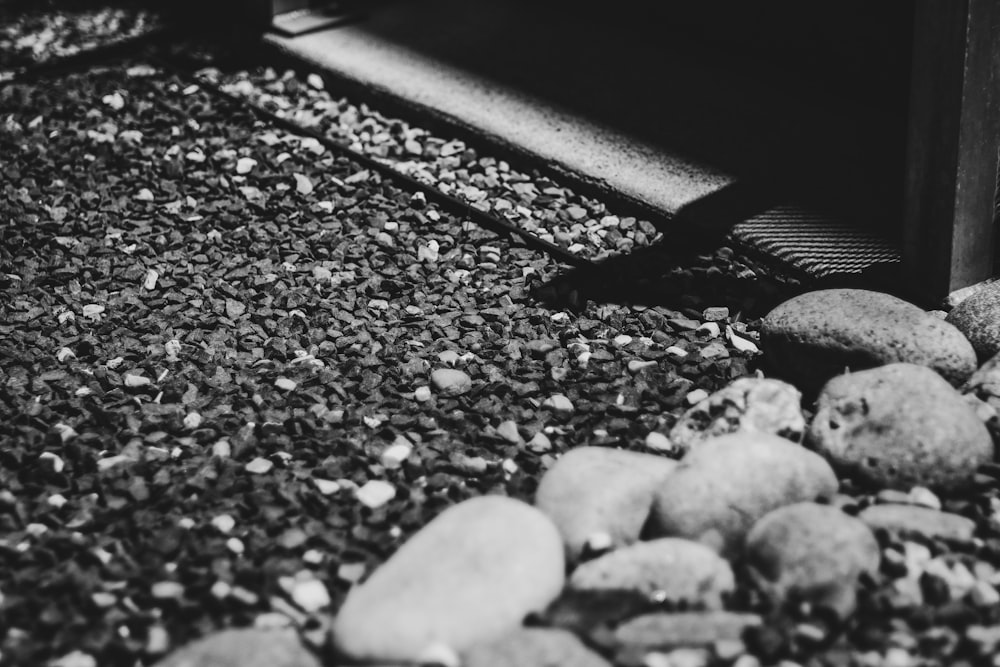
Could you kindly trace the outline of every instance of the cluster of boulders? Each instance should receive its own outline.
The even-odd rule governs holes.
[[[340,661],[381,664],[436,664],[481,667],[549,665],[608,665],[607,658],[565,629],[526,626],[525,620],[569,593],[630,591],[661,606],[617,624],[604,645],[642,654],[642,664],[705,664],[714,657],[743,665],[757,664],[741,641],[746,631],[769,620],[729,605],[741,570],[772,614],[804,606],[843,621],[854,613],[861,579],[877,574],[882,556],[875,532],[928,532],[947,539],[971,539],[975,525],[970,519],[940,510],[940,499],[970,483],[978,467],[993,460],[991,431],[1000,397],[1000,299],[1000,288],[986,287],[943,317],[891,296],[863,290],[826,290],[799,295],[775,309],[762,322],[761,343],[770,376],[741,379],[694,405],[670,430],[650,440],[652,453],[588,446],[566,452],[542,477],[533,505],[501,496],[476,497],[445,510],[348,595],[332,624],[332,645]],[[852,516],[840,488],[846,478],[854,489],[899,496],[899,502],[873,505]],[[166,665],[179,665],[189,647],[166,659]],[[808,421],[802,409],[802,394],[813,416]]]

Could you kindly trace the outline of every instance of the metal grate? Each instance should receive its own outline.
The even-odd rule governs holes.
[[[736,225],[731,232],[732,238],[738,242],[775,258],[811,276],[819,278],[845,274],[859,274],[874,266],[902,263],[899,248],[885,238],[836,218],[792,205],[773,208]]]

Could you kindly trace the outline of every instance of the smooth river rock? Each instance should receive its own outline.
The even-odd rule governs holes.
[[[884,293],[855,289],[830,289],[811,292],[794,297],[775,308],[763,319],[761,338],[765,361],[775,374],[788,380],[808,394],[820,388],[825,381],[847,369],[855,371],[897,362],[905,362],[931,367],[955,386],[965,381],[977,367],[977,360],[972,345],[957,328],[910,303]]]
[[[989,431],[965,398],[936,373],[927,367],[910,364],[891,364],[879,368],[837,376],[825,386],[818,397],[816,414],[807,435],[807,442],[831,461],[834,467],[870,486],[908,491],[915,486],[926,486],[936,491],[960,488],[971,480],[978,466],[993,459],[993,445]]]
[[[472,381],[470,376],[463,371],[451,368],[440,368],[432,371],[430,378],[432,385],[437,392],[444,396],[451,397],[461,395],[468,392],[472,386]]]
[[[734,575],[729,563],[720,557],[711,549],[696,542],[678,538],[663,538],[634,544],[581,564],[570,574],[569,587],[575,590],[631,590],[646,595],[656,594],[669,601],[686,603],[691,607],[703,609],[719,609],[722,605],[722,597],[734,589]]]
[[[481,643],[491,641],[519,627],[527,614],[543,610],[561,591],[565,578],[563,546],[558,530],[544,513],[521,501],[499,496],[486,496],[469,499],[442,512],[406,543],[364,583],[350,591],[332,627],[334,648],[344,657],[363,662],[419,662],[434,647],[444,646],[457,653]]]
[[[667,650],[680,647],[691,647],[710,646],[719,641],[739,641],[747,628],[761,626],[762,620],[758,614],[724,611],[712,611],[664,613],[655,613],[638,616],[623,623],[615,629],[614,636],[618,643],[645,650]]]
[[[982,363],[1000,352],[1000,280],[980,287],[949,312],[946,321],[960,330],[971,343]]]
[[[320,667],[321,663],[302,643],[297,632],[290,628],[271,629],[243,628],[223,630],[191,642],[179,648],[155,664],[155,667]]]
[[[800,445],[775,435],[747,432],[739,432],[704,441],[688,454],[673,473],[665,478],[657,491],[644,535],[683,537],[710,545],[728,558],[740,554],[746,533],[757,520],[778,507],[802,501],[833,497],[838,488],[838,481],[833,470],[824,458]]]
[[[881,504],[868,507],[859,513],[858,517],[874,530],[879,529],[904,537],[915,534],[930,538],[935,538],[960,542],[970,542],[973,538],[976,525],[972,519],[956,514],[908,504]]]
[[[610,448],[589,446],[576,448],[564,453],[543,476],[536,492],[535,505],[551,518],[562,535],[568,560],[575,563],[588,546],[600,545],[606,548],[617,548],[636,542],[650,511],[654,494],[664,478],[676,468],[677,461],[660,456]]]
[[[686,451],[710,438],[738,431],[747,431],[774,434],[800,443],[807,424],[801,409],[801,393],[793,386],[778,379],[748,377],[738,379],[701,401],[685,412],[672,429],[669,436],[671,442],[681,450]]]
[[[748,570],[760,590],[777,607],[805,602],[834,611],[841,618],[849,617],[856,605],[856,587],[862,573],[876,574],[880,561],[880,549],[872,531],[861,521],[832,506],[813,503],[799,503],[776,509],[756,523],[747,537],[746,552]]]
[[[584,645],[576,635],[566,630],[554,628],[537,628],[525,627],[516,630],[492,642],[475,646],[462,656],[462,667],[612,667],[605,659]]]

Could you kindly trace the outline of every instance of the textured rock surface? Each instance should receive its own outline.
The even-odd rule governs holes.
[[[584,563],[577,567],[570,577],[569,587],[579,590],[633,590],[646,594],[659,593],[667,600],[686,603],[697,608],[716,609],[721,608],[723,595],[734,589],[734,576],[729,564],[708,547],[688,540],[677,538],[664,538],[637,543]]]
[[[881,558],[879,546],[870,529],[861,521],[834,507],[812,503],[800,503],[775,510],[756,523],[747,537],[746,553],[749,572],[763,593],[777,606],[805,602],[835,611],[841,618],[849,617],[856,605],[856,586],[861,573],[875,574]]]
[[[519,626],[526,614],[543,609],[558,595],[564,582],[564,555],[558,530],[544,514],[525,503],[497,495],[473,498],[447,509],[408,541],[364,583],[349,593],[332,627],[334,644],[339,653],[357,660],[373,662],[417,661],[434,645],[442,644],[458,652],[497,638]]]
[[[649,650],[664,650],[686,646],[710,646],[716,642],[740,640],[745,629],[762,625],[762,618],[756,614],[725,611],[706,611],[700,612],[657,613],[640,616],[629,620],[617,627],[614,634],[617,642],[635,648],[639,647]]]
[[[607,544],[611,549],[636,542],[649,513],[655,491],[677,466],[677,461],[660,456],[602,447],[580,447],[564,453],[543,477],[536,492],[535,504],[553,520],[563,537],[568,559],[575,562],[591,538],[608,539]]]
[[[887,294],[859,289],[832,289],[810,292],[790,299],[773,310],[764,318],[761,334],[765,359],[769,367],[807,393],[815,391],[827,380],[848,368],[855,371],[896,362],[907,362],[931,367],[955,386],[964,382],[976,368],[976,354],[968,340],[952,325],[933,316],[914,305]]]
[[[433,371],[430,377],[431,383],[435,390],[446,396],[455,396],[463,394],[469,391],[472,386],[472,381],[470,376],[463,371],[457,369],[445,368],[441,368]]]
[[[601,656],[585,646],[576,635],[565,630],[548,628],[521,628],[492,642],[473,647],[462,656],[462,667],[559,667],[563,666],[586,667],[611,667],[609,663]]]
[[[295,631],[288,629],[266,629],[249,628],[224,630],[184,645],[157,663],[155,667],[320,667],[320,661],[304,647]]]
[[[968,482],[979,465],[993,459],[993,446],[989,432],[965,399],[936,373],[926,367],[909,364],[893,364],[883,367],[836,377],[825,386],[818,397],[816,414],[808,432],[807,441],[830,460],[835,467],[869,485],[907,490],[914,486],[926,486],[936,490],[957,488]]]
[[[685,451],[710,438],[740,430],[773,434],[798,442],[802,439],[806,424],[801,408],[801,393],[793,386],[777,379],[748,377],[739,379],[711,395],[688,410],[673,427],[669,436],[674,445]]]
[[[883,529],[889,532],[903,536],[917,534],[925,537],[967,542],[972,539],[976,525],[972,519],[956,514],[914,505],[896,504],[883,504],[868,507],[858,514],[858,518],[865,522],[872,529]]]
[[[962,332],[971,343],[981,361],[985,361],[1000,353],[1000,281],[981,286],[949,312],[946,321]]]
[[[686,456],[674,472],[663,480],[656,494],[646,531],[649,536],[677,536],[699,541],[718,549],[724,555],[733,556],[739,553],[745,536],[755,521],[776,508],[801,501],[833,497],[839,485],[832,468],[822,457],[800,445],[774,435],[740,432],[719,437],[702,443]]]

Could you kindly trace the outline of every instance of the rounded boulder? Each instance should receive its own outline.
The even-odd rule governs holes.
[[[718,549],[725,557],[740,553],[746,533],[757,520],[778,507],[802,501],[833,497],[838,488],[838,481],[832,468],[824,458],[800,445],[774,435],[749,432],[739,432],[704,441],[688,454],[673,473],[664,479],[657,491],[644,534],[648,536],[674,536],[699,541]]]
[[[965,381],[977,367],[977,358],[973,346],[958,328],[906,301],[885,293],[856,289],[827,289],[802,294],[779,305],[764,318],[761,331],[761,340],[766,363],[778,375],[788,380],[807,393],[817,391],[825,381],[847,369],[854,371],[900,362],[929,366],[955,386]]]
[[[807,442],[830,460],[835,468],[871,487],[909,490],[916,485],[944,491],[960,488],[971,480],[978,466],[993,459],[993,445],[989,431],[965,398],[939,375],[927,367],[910,364],[892,364],[878,368],[839,376],[827,383],[819,394],[814,418],[807,435]]]
[[[350,591],[332,626],[333,644],[338,653],[347,659],[363,662],[420,662],[436,647],[445,646],[456,654],[484,642],[489,642],[519,627],[528,614],[542,610],[559,595],[565,580],[563,549],[558,530],[542,512],[520,501],[497,495],[471,498],[444,511],[410,539],[366,581]]]

